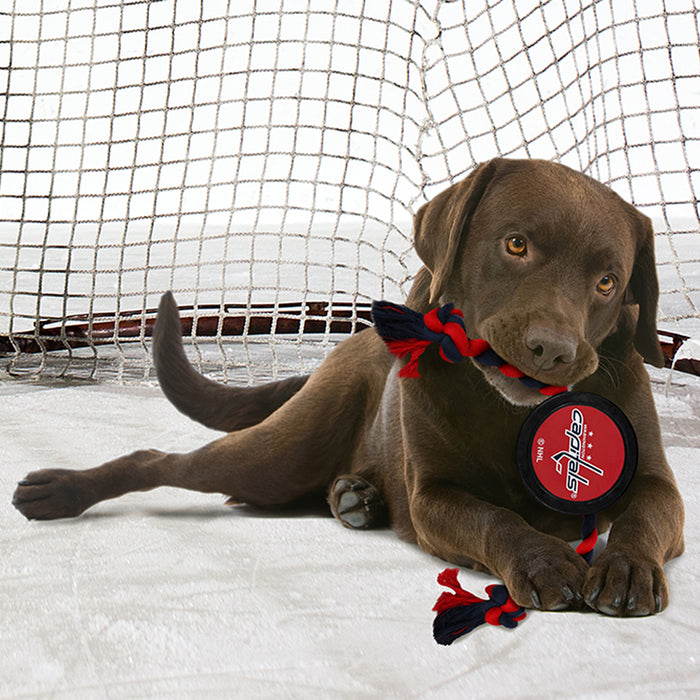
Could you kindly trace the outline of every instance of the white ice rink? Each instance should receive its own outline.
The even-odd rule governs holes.
[[[687,507],[686,554],[666,566],[672,601],[664,613],[645,619],[611,619],[596,614],[531,612],[516,630],[483,626],[450,647],[439,647],[431,637],[432,607],[442,590],[435,579],[446,564],[397,539],[390,531],[353,532],[321,514],[268,514],[248,508],[227,508],[220,497],[165,489],[100,504],[76,520],[48,523],[28,522],[9,505],[15,482],[35,467],[88,467],[143,446],[185,452],[218,435],[177,414],[157,388],[113,385],[52,386],[4,381],[0,385],[3,412],[0,529],[3,555],[0,561],[0,697],[5,698],[351,698],[617,698],[698,697],[700,690],[700,603],[697,596],[700,565],[700,380],[676,372],[666,394],[667,371],[654,371],[653,378],[668,458],[676,474]],[[459,577],[465,588],[480,594],[493,578],[463,570]]]

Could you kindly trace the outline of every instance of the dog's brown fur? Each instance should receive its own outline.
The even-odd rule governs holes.
[[[654,264],[653,233],[649,220],[604,186],[563,166],[541,161],[496,160],[480,165],[468,178],[436,196],[415,217],[415,247],[426,266],[419,271],[407,303],[421,313],[449,300],[464,311],[468,336],[484,338],[509,362],[542,381],[601,394],[621,407],[633,423],[639,442],[639,464],[633,483],[621,500],[598,517],[600,530],[614,522],[605,550],[590,567],[565,541],[576,538],[581,519],[558,514],[540,505],[524,489],[514,462],[515,440],[529,408],[543,399],[537,392],[469,360],[453,366],[442,361],[430,348],[421,359],[419,379],[398,379],[396,363],[373,329],[341,342],[314,375],[252,389],[222,387],[201,377],[189,365],[182,349],[176,305],[171,295],[163,297],[154,342],[155,361],[165,394],[186,414],[230,434],[187,455],[140,451],[87,471],[43,470],[28,475],[18,486],[13,503],[28,518],[44,519],[76,516],[95,503],[132,491],[167,485],[230,495],[232,501],[268,506],[284,504],[311,494],[328,495],[332,511],[346,526],[366,527],[386,519],[398,535],[446,561],[491,572],[503,579],[516,603],[547,609],[588,606],[610,615],[647,615],[663,609],[669,601],[663,564],[683,551],[683,505],[662,449],[660,432],[643,358],[658,366],[663,361],[654,327],[658,290]],[[508,252],[513,237],[526,244],[526,254]],[[616,287],[605,295],[611,277]]]

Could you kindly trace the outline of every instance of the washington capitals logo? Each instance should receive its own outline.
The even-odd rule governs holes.
[[[604,475],[604,470],[582,458],[583,446],[581,437],[584,427],[584,419],[582,413],[575,407],[571,415],[571,425],[565,432],[569,440],[568,450],[559,452],[551,456],[556,465],[556,470],[558,474],[566,473],[566,487],[570,492],[570,496],[573,500],[578,497],[579,484],[586,486],[591,482],[582,472],[585,468],[600,476]]]

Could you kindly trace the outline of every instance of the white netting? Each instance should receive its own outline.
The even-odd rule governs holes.
[[[253,378],[250,348],[265,347],[254,356],[273,373],[310,369],[333,341],[330,323],[337,304],[349,303],[354,319],[358,306],[378,296],[401,300],[418,263],[410,247],[410,217],[424,201],[483,161],[497,155],[554,159],[584,171],[611,186],[655,219],[661,287],[660,324],[695,334],[700,325],[700,238],[697,208],[700,154],[700,60],[698,54],[698,10],[693,0],[470,0],[458,3],[429,0],[218,1],[14,0],[0,15],[0,88],[3,92],[0,191],[0,350],[11,373],[82,376],[149,376],[146,314],[166,289],[174,290],[178,302],[219,320],[213,354],[197,340],[195,350],[226,374]],[[272,316],[272,332],[262,338],[244,333],[242,343],[222,343],[221,330],[233,304],[245,318]],[[325,321],[325,334],[276,333],[289,315],[285,302],[301,303],[301,314]],[[88,348],[74,348],[71,315],[84,315]],[[123,339],[124,312],[135,312],[131,340]],[[330,305],[319,311],[304,305],[318,300]]]

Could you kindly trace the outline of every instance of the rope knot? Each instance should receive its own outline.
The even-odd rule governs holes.
[[[485,622],[492,625],[501,626],[508,628],[513,628],[517,626],[518,621],[522,620],[525,616],[524,609],[516,604],[510,596],[505,586],[495,584],[488,586],[485,590],[494,606],[484,612]]]
[[[438,612],[433,624],[433,634],[436,641],[443,645],[449,645],[459,637],[471,631],[478,626],[485,623],[513,628],[526,616],[525,610],[516,604],[509,595],[505,586],[500,583],[486,587],[487,599],[482,599],[463,589],[457,579],[458,569],[445,569],[438,577],[439,583],[453,589],[453,593],[443,592],[432,610]]]
[[[424,317],[425,326],[432,332],[439,336],[439,353],[443,360],[452,363],[460,362],[464,357],[474,357],[481,354],[489,349],[489,344],[481,339],[469,339],[466,333],[463,314],[459,309],[455,309],[453,304],[449,303],[439,308],[429,311]]]

